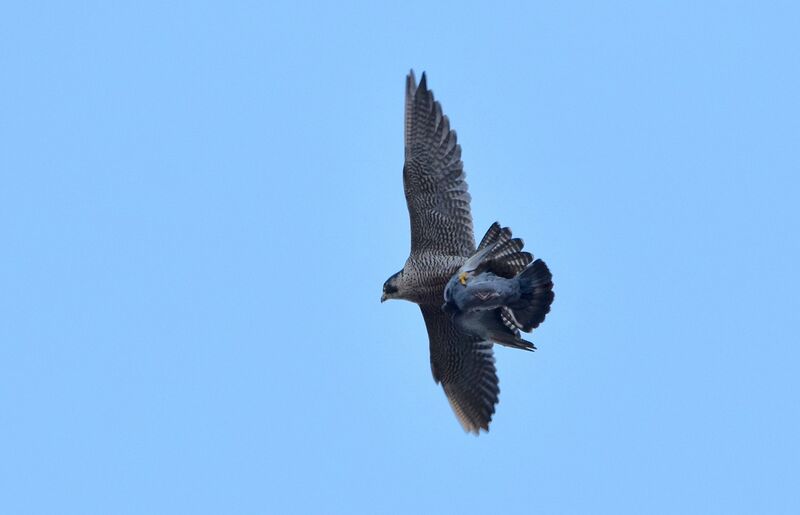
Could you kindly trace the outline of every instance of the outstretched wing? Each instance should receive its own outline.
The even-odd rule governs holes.
[[[460,422],[466,431],[477,433],[482,429],[487,431],[498,400],[499,390],[491,342],[463,334],[456,329],[449,317],[438,306],[428,305],[420,305],[429,336],[431,367],[435,382],[441,383],[452,408]]]
[[[411,254],[430,253],[449,255],[468,256],[474,252],[475,247],[469,195],[461,158],[461,149],[457,142],[456,132],[451,130],[448,118],[442,114],[442,109],[427,86],[424,72],[418,86],[412,70],[407,77],[406,86],[405,123],[405,160],[403,173],[405,194],[410,216],[411,232]]]

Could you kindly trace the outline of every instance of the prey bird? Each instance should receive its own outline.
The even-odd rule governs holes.
[[[534,351],[536,346],[520,337],[520,330],[530,332],[543,321],[554,298],[552,276],[545,263],[539,259],[531,263],[533,257],[530,253],[522,251],[523,243],[519,238],[512,239],[510,229],[501,227],[495,222],[486,234],[474,255],[469,258],[449,281],[445,288],[443,310],[451,315],[451,319],[461,332],[486,339],[506,346]],[[521,272],[515,272],[524,266]]]
[[[533,302],[524,298],[522,283],[527,280],[526,271],[533,257],[522,250],[521,240],[511,238],[511,232],[495,223],[488,231],[479,250],[475,245],[469,195],[461,158],[461,147],[447,117],[427,86],[425,72],[418,85],[412,70],[406,78],[403,181],[411,228],[411,252],[403,268],[384,283],[381,302],[390,299],[403,299],[419,304],[427,328],[432,373],[435,381],[441,384],[449,402],[464,430],[478,434],[481,429],[487,431],[498,401],[499,388],[493,353],[493,342],[530,349],[533,345],[520,339],[518,329],[533,328],[532,318],[523,313],[521,302]],[[470,304],[469,294],[473,285],[479,286],[481,281],[497,282],[490,288],[499,288],[499,279],[516,280],[520,288],[519,298],[504,297],[510,304],[491,304],[490,298]],[[443,308],[445,287],[454,278],[459,281],[463,280],[466,292],[453,291],[447,313]],[[477,265],[470,270],[462,269],[477,252],[486,252],[471,261]],[[540,277],[537,271],[531,271],[532,276]]]

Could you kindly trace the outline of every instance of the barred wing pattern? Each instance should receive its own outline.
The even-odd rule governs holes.
[[[461,159],[461,149],[457,142],[456,132],[451,130],[447,116],[443,115],[441,107],[427,87],[426,77],[424,72],[418,86],[412,70],[407,77],[405,108],[405,160],[403,172],[405,194],[409,212],[411,228],[411,254],[426,254],[469,256],[474,252],[475,246],[469,196]]]
[[[487,431],[498,400],[499,390],[491,342],[482,340],[459,332],[445,313],[438,306],[428,305],[420,305],[429,337],[431,367],[435,381],[441,384],[453,410],[465,430],[476,434],[482,429]]]

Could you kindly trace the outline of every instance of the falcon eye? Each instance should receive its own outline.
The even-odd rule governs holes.
[[[385,283],[387,284],[384,284],[384,292],[388,294],[392,294],[397,292],[398,290],[396,287],[389,283]]]

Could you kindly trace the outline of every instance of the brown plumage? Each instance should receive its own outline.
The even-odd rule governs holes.
[[[498,400],[499,390],[493,355],[492,342],[459,332],[442,308],[444,287],[453,275],[476,250],[468,190],[456,134],[428,87],[425,73],[417,85],[413,71],[407,76],[405,106],[405,161],[403,170],[404,190],[409,212],[411,231],[411,251],[403,269],[388,279],[384,285],[382,301],[395,298],[408,300],[419,304],[428,331],[431,367],[434,380],[441,384],[458,419],[466,431],[477,433],[482,429],[487,431]],[[480,245],[499,242],[505,245],[496,252],[495,270],[514,276],[530,262],[530,254],[521,251],[521,241],[512,239],[510,231],[494,224]]]

